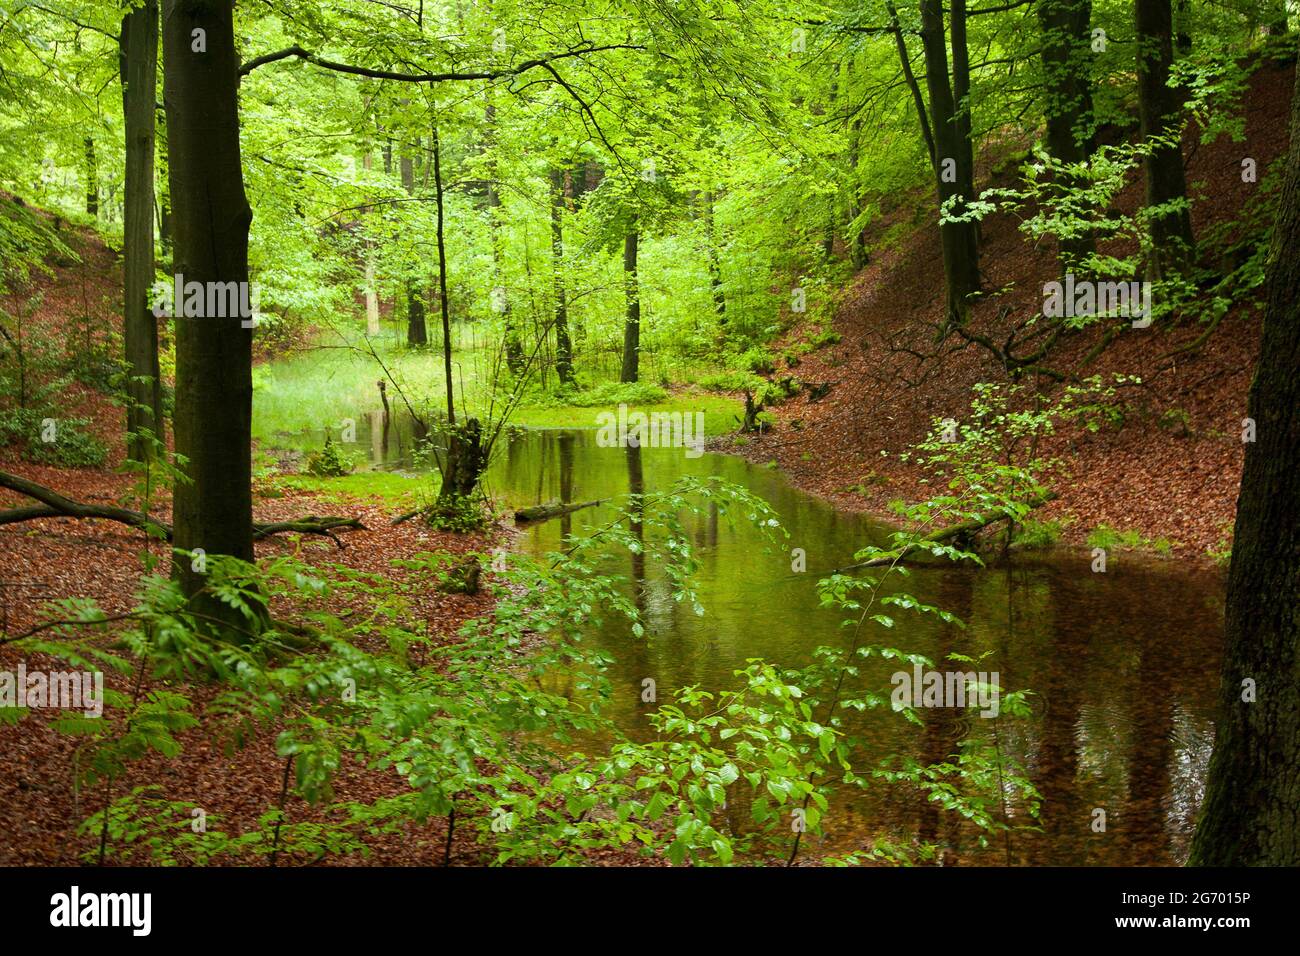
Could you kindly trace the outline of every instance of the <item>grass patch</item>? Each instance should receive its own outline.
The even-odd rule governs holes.
[[[1173,542],[1163,537],[1153,539],[1145,537],[1136,531],[1119,531],[1101,523],[1087,538],[1087,547],[1092,548],[1100,548],[1107,551],[1122,550],[1133,550],[1154,552],[1163,556],[1171,555]]]
[[[419,498],[431,496],[437,492],[438,480],[436,474],[416,476],[398,473],[377,471],[365,471],[337,477],[321,477],[304,474],[278,475],[259,485],[259,493],[270,492],[263,497],[275,497],[276,493],[291,490],[308,493],[327,501],[346,503],[360,499],[381,500],[392,503],[414,506]]]
[[[653,404],[629,403],[629,410],[651,413],[658,412],[704,413],[705,435],[712,437],[732,432],[738,427],[737,419],[742,413],[744,404],[728,397],[691,392],[671,393],[666,400]],[[616,411],[616,406],[600,408],[574,405],[528,405],[519,407],[510,419],[513,425],[537,428],[598,428],[598,415],[603,411]]]
[[[1059,543],[1064,530],[1064,525],[1060,520],[1039,521],[1028,519],[1017,525],[1012,540],[1012,545],[1029,550],[1040,550],[1053,547]]]

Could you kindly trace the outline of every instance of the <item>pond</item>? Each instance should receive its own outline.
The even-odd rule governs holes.
[[[812,853],[857,849],[868,837],[908,842],[919,834],[944,846],[949,859],[964,863],[1060,865],[1179,865],[1187,853],[1211,752],[1221,650],[1223,585],[1218,572],[1125,554],[1111,555],[1105,573],[1094,573],[1086,552],[1023,555],[989,568],[917,568],[901,586],[920,600],[945,608],[968,623],[964,630],[928,617],[900,616],[897,628],[869,638],[934,660],[939,668],[996,671],[1003,689],[1033,691],[1031,717],[986,719],[945,708],[920,709],[922,728],[883,708],[855,717],[855,728],[869,741],[869,762],[893,754],[941,760],[965,737],[981,735],[996,744],[999,754],[1022,765],[1044,800],[1037,832],[1018,830],[980,849],[969,826],[960,826],[914,795],[881,785],[839,793],[826,816],[824,841],[810,843]],[[695,683],[710,691],[736,688],[734,672],[756,657],[784,666],[805,666],[814,647],[848,641],[840,612],[819,607],[814,585],[819,575],[852,562],[855,551],[870,542],[883,543],[889,529],[796,490],[777,471],[721,454],[687,455],[683,449],[600,447],[593,430],[526,430],[504,437],[486,480],[487,493],[512,508],[554,500],[580,502],[664,489],[682,475],[715,475],[744,486],[771,503],[791,537],[774,548],[751,526],[709,514],[687,517],[700,565],[696,585],[704,616],[674,601],[661,569],[626,555],[618,559],[646,615],[646,635],[638,641],[624,625],[592,636],[612,656],[612,717],[632,738],[649,735],[641,681],[652,677],[661,704],[678,688]],[[609,523],[617,501],[524,528],[516,547],[536,554],[560,548],[562,536]],[[379,467],[394,467],[398,435],[373,436],[362,417],[354,446]],[[864,671],[863,680],[887,695],[896,663]],[[805,550],[807,571],[792,572],[792,548]],[[980,660],[978,665],[943,665],[951,652]]]

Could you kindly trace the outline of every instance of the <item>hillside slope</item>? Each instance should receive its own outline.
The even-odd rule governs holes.
[[[1056,435],[1043,450],[1063,462],[1055,483],[1061,495],[1040,516],[1064,521],[1066,542],[1082,542],[1098,524],[1170,541],[1176,554],[1201,556],[1222,546],[1231,530],[1242,463],[1241,425],[1258,348],[1259,315],[1254,302],[1238,302],[1200,349],[1180,351],[1199,339],[1205,327],[1189,319],[1167,328],[1127,329],[1090,365],[1083,361],[1101,337],[1096,327],[1061,340],[1045,364],[1064,374],[1139,376],[1143,385],[1123,389],[1124,422],[1094,434],[1078,430]],[[920,472],[897,457],[925,437],[935,418],[961,419],[967,412],[973,384],[1007,379],[992,353],[951,339],[937,347],[935,331],[943,310],[943,282],[935,227],[910,231],[899,244],[877,251],[843,294],[833,320],[841,341],[806,356],[792,372],[805,382],[835,383],[827,397],[813,402],[805,392],[775,409],[776,427],[733,448],[754,461],[776,461],[794,483],[852,509],[884,513],[890,500],[924,498]],[[1268,61],[1253,76],[1244,98],[1245,142],[1235,143],[1225,136],[1205,146],[1190,131],[1184,143],[1195,233],[1232,220],[1259,186],[1241,182],[1241,158],[1255,157],[1261,173],[1285,156],[1294,66]],[[999,214],[985,221],[981,264],[987,289],[1013,289],[974,308],[969,328],[1001,344],[1016,322],[1041,310],[1043,284],[1057,277],[1053,243],[1031,244],[1010,215]],[[1143,186],[1139,175],[1122,193],[1116,206],[1130,214],[1141,203]],[[984,168],[981,185],[1011,185],[1007,176],[991,178]],[[1048,394],[1060,388],[1043,379]]]

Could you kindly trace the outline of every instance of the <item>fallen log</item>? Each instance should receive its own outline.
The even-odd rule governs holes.
[[[516,523],[523,523],[547,520],[601,504],[603,500],[595,500],[579,503],[567,503],[554,499],[545,503],[519,509],[515,512],[514,519]]]
[[[836,574],[848,571],[902,563],[911,555],[919,550],[923,550],[927,544],[941,543],[955,538],[972,536],[979,531],[998,522],[1008,519],[1012,516],[1004,511],[997,511],[936,530],[904,548],[900,552],[835,569],[831,573]],[[1059,496],[1054,492],[1048,492],[1029,504],[1031,510],[1037,508]]]
[[[159,519],[130,509],[77,502],[49,488],[21,477],[0,471],[0,486],[41,502],[41,506],[31,506],[0,511],[0,525],[52,517],[67,517],[81,519],[104,519],[139,528],[157,537],[170,541],[173,536],[172,526]],[[342,543],[332,531],[343,529],[368,530],[356,517],[324,516],[307,516],[290,521],[253,524],[253,537],[259,540],[274,534],[290,532],[328,536],[342,547]]]

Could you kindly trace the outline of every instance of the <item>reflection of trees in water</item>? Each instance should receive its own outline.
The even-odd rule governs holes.
[[[962,712],[955,708],[941,706],[918,709],[918,713],[924,724],[920,749],[920,760],[924,766],[954,761],[962,738],[966,732]],[[960,853],[960,824],[952,813],[943,813],[938,803],[920,794],[917,833],[920,843],[940,845],[947,863]],[[972,604],[972,573],[961,569],[939,574],[938,605],[966,622],[970,617]],[[957,665],[947,659],[952,652],[966,654],[968,650],[964,628],[945,622],[938,628],[933,659],[935,667],[940,673],[958,665],[965,670],[966,664]]]
[[[646,560],[644,544],[644,502],[645,486],[643,469],[642,450],[639,445],[628,444],[625,449],[629,494],[628,509],[630,530],[641,545],[640,549],[631,552],[631,570],[635,604],[643,618],[646,613]]]
[[[1090,833],[1090,808],[1083,806],[1078,789],[1079,756],[1075,730],[1080,714],[1083,684],[1079,661],[1086,659],[1087,640],[1085,632],[1068,626],[1068,616],[1082,605],[1066,574],[1048,588],[1048,615],[1036,623],[1049,629],[1048,653],[1033,690],[1040,697],[1042,708],[1036,761],[1029,767],[1029,778],[1042,797],[1039,822],[1043,834],[1028,837],[1028,862],[1037,865],[1076,865],[1084,863],[1086,855],[1077,837]]]
[[[1003,688],[1032,690],[1030,719],[997,718],[996,733],[1002,756],[1020,760],[1043,798],[1039,833],[1016,831],[1011,836],[1013,862],[1043,865],[1170,863],[1182,861],[1200,795],[1210,734],[1208,710],[1217,678],[1219,607],[1204,597],[1217,586],[1190,575],[1144,571],[1124,558],[1104,574],[1091,574],[1086,560],[1017,556],[1010,572],[948,569],[916,573],[899,588],[966,619],[971,629],[959,632],[928,617],[897,633],[901,650],[926,652],[940,669],[999,669]],[[735,686],[732,667],[741,656],[759,656],[799,666],[811,649],[836,631],[834,615],[821,627],[812,587],[816,574],[884,530],[856,523],[733,459],[718,458],[718,472],[771,497],[793,535],[791,543],[809,549],[809,574],[791,583],[788,560],[757,561],[757,545],[741,520],[720,542],[720,513],[712,505],[686,522],[701,561],[700,595],[707,612],[702,619],[672,601],[670,584],[645,554],[609,556],[631,572],[632,598],[648,624],[645,638],[635,638],[613,618],[599,640],[617,662],[611,670],[616,718],[631,737],[650,733],[644,715],[657,705],[640,700],[643,678],[654,678],[659,704],[684,684],[699,683],[714,691]],[[498,488],[528,495],[541,486],[562,500],[629,495],[634,514],[626,526],[643,542],[654,533],[644,525],[642,496],[669,484],[683,470],[677,456],[638,448],[597,450],[589,434],[536,432],[516,437],[497,466]],[[961,863],[1002,863],[1006,854],[1002,834],[989,850],[976,850],[971,826],[931,804],[907,800],[901,787],[882,785],[866,793],[846,792],[833,801],[826,848],[853,849],[869,834],[907,840],[918,834],[956,852]],[[947,760],[968,735],[992,747],[995,721],[932,707],[919,711],[925,728],[898,727],[896,714],[863,714],[861,728],[873,758],[893,751],[932,761]],[[536,546],[556,547],[558,534],[582,533],[583,521],[566,518],[535,529]],[[997,652],[980,666],[943,659],[953,650],[975,658],[989,648]],[[1091,832],[1093,807],[1107,811],[1107,833]],[[739,798],[730,810],[742,826],[748,810]]]
[[[556,438],[558,448],[559,474],[560,489],[559,494],[560,500],[565,503],[573,501],[574,439],[573,434],[563,433]],[[560,530],[562,539],[569,537],[572,532],[572,513],[566,513],[560,517]]]

